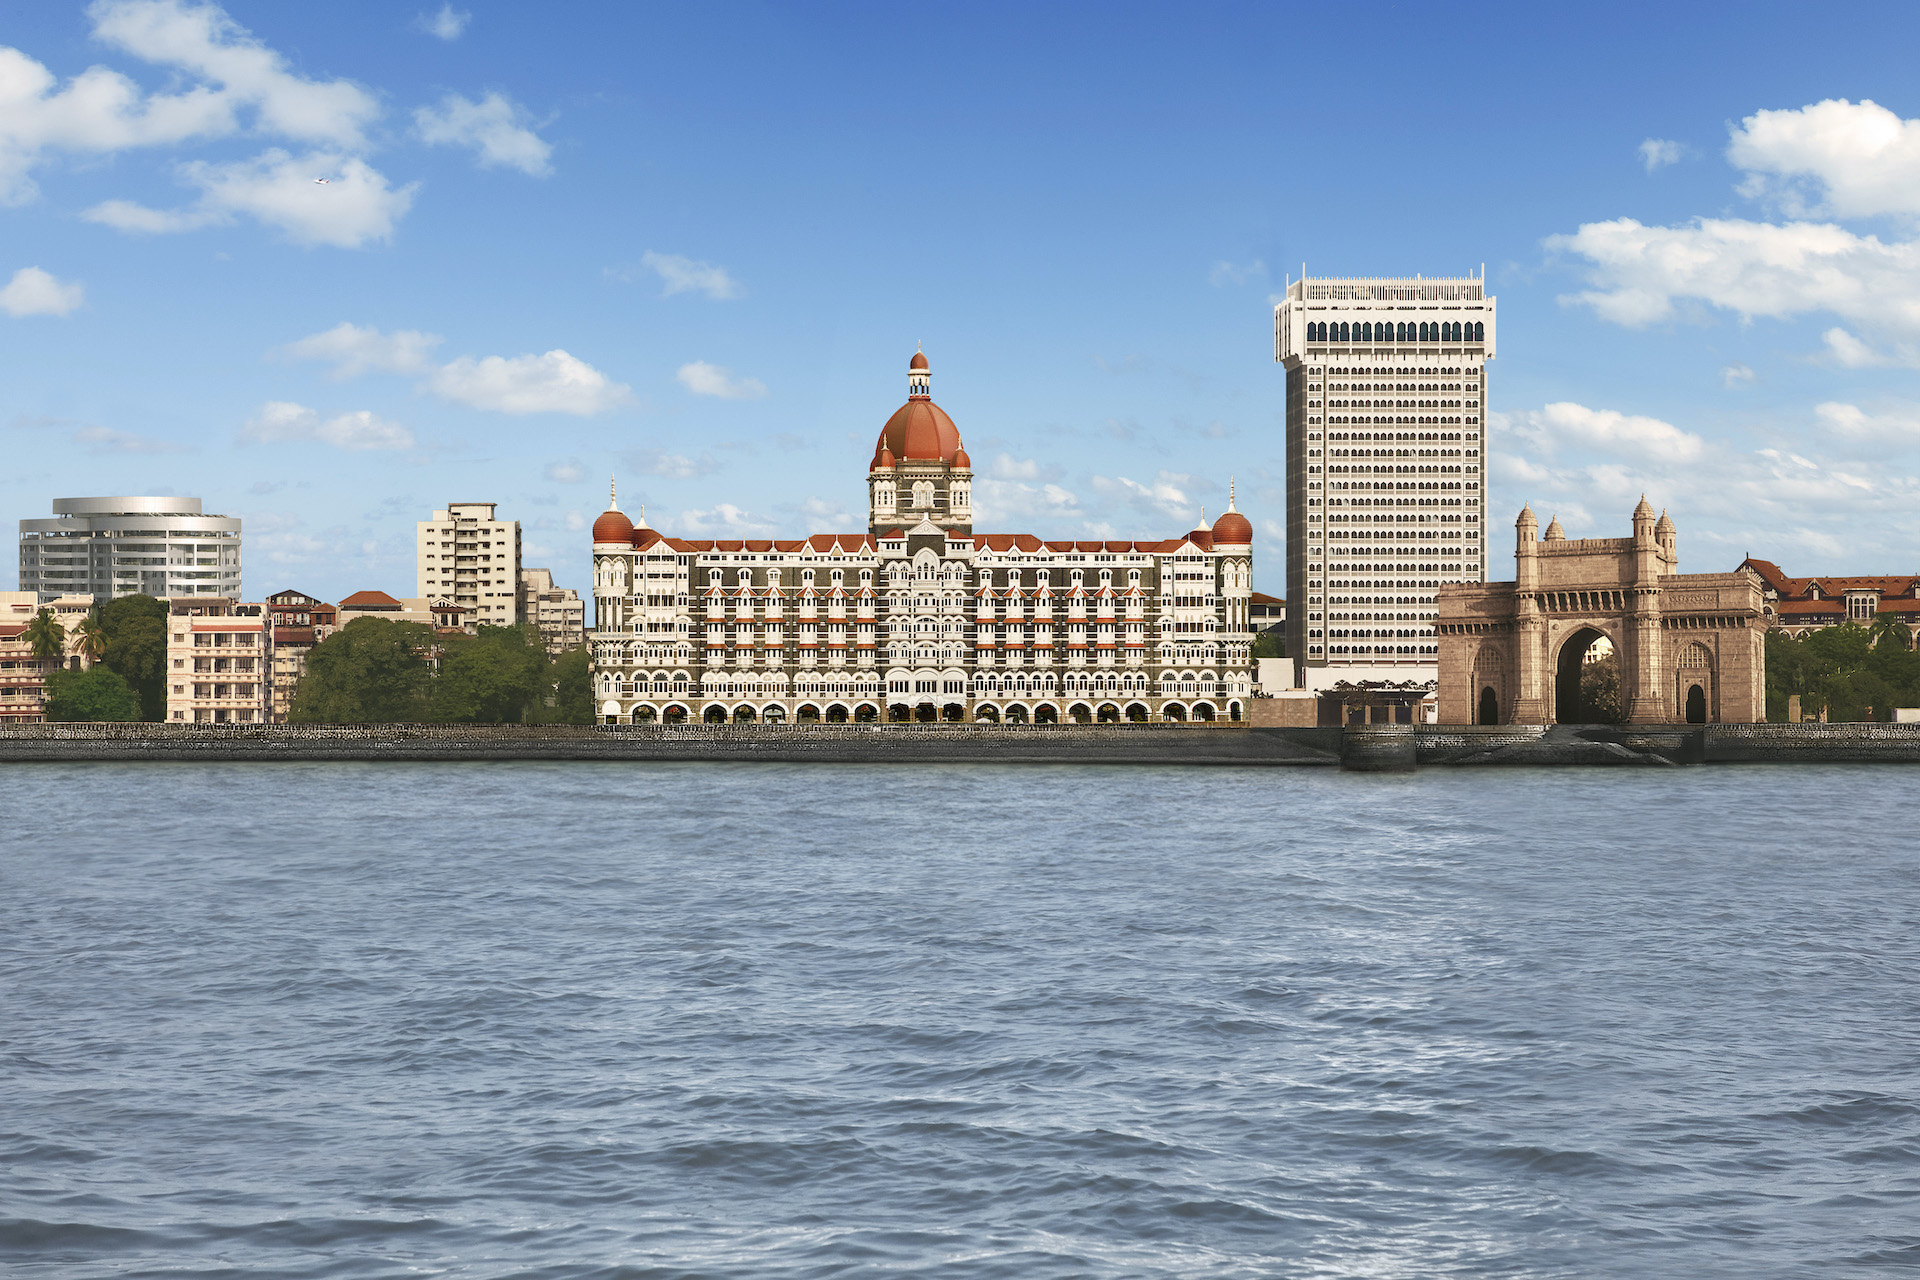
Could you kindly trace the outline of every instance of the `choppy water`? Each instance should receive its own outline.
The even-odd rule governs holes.
[[[1385,778],[1313,770],[533,765],[9,767],[0,779],[0,1271],[8,1276],[603,1277],[1787,1276],[1920,1266],[1920,892],[1912,815],[1916,775],[1892,769],[1495,770]]]

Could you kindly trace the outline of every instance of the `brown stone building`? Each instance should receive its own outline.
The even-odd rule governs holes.
[[[1669,517],[1656,515],[1643,497],[1633,514],[1631,538],[1567,540],[1554,519],[1542,540],[1536,540],[1537,520],[1528,508],[1517,518],[1516,581],[1442,586],[1438,602],[1440,723],[1557,723],[1577,718],[1581,669],[1590,647],[1604,638],[1619,657],[1622,706],[1628,724],[1754,722],[1765,719],[1763,634],[1766,627],[1761,578],[1744,567],[1729,574],[1679,575],[1675,528]]]

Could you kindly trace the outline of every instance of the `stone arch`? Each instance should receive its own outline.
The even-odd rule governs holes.
[[[1595,643],[1603,640],[1610,646],[1617,661],[1621,651],[1619,643],[1606,624],[1596,620],[1580,619],[1568,623],[1556,649],[1552,666],[1554,681],[1552,695],[1553,723],[1616,722],[1623,717],[1626,690],[1622,679],[1617,704],[1611,707],[1591,705],[1583,695],[1583,676],[1587,668],[1586,657]]]
[[[1144,723],[1150,720],[1151,716],[1150,709],[1144,704],[1136,701],[1128,704],[1124,711],[1124,717],[1128,723]]]
[[[1494,725],[1500,723],[1499,698],[1495,688],[1489,684],[1483,684],[1479,695],[1476,722],[1481,725]]]
[[[1706,723],[1717,718],[1717,695],[1715,662],[1711,650],[1699,640],[1690,640],[1681,646],[1674,662],[1675,695],[1673,704],[1681,719],[1688,723]]]
[[[673,703],[662,709],[662,723],[677,725],[686,723],[689,717],[689,708],[683,703]]]

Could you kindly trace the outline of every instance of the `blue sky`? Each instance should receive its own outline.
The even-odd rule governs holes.
[[[1525,500],[1578,535],[1617,536],[1641,489],[1679,521],[1683,569],[1729,568],[1750,551],[1798,573],[1920,572],[1920,99],[1911,70],[1920,10],[1834,6],[1814,25],[1799,6],[1196,5],[732,6],[117,3],[8,5],[0,35],[0,517],[38,517],[58,495],[182,492],[246,521],[246,593],[413,591],[413,522],[448,501],[492,500],[524,524],[527,560],[584,589],[589,525],[616,473],[623,506],[682,536],[787,536],[862,528],[865,464],[919,341],[977,466],[981,530],[1163,538],[1222,508],[1230,475],[1257,530],[1257,586],[1281,590],[1282,371],[1272,363],[1270,303],[1288,273],[1445,276],[1485,267],[1500,304],[1500,355],[1491,367],[1492,513],[1502,528]]]

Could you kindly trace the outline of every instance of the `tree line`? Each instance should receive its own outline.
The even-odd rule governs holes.
[[[1824,707],[1830,722],[1891,721],[1893,709],[1920,707],[1920,652],[1913,649],[1908,628],[1893,614],[1880,614],[1870,627],[1850,622],[1813,631],[1796,638],[1779,629],[1768,631],[1765,642],[1767,720],[1786,721],[1790,695],[1800,695],[1802,716],[1813,717]]]
[[[582,646],[549,661],[541,637],[533,626],[479,627],[477,635],[443,635],[423,624],[359,617],[308,651],[305,674],[295,691],[289,719],[303,723],[447,722],[459,723],[592,723],[590,651]],[[166,717],[168,605],[155,597],[131,594],[95,607],[74,629],[73,647],[90,665],[80,670],[54,669],[46,675],[46,719],[56,721],[163,721]],[[24,635],[35,658],[63,660],[69,648],[68,629],[45,607],[29,623]]]

